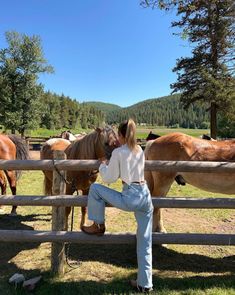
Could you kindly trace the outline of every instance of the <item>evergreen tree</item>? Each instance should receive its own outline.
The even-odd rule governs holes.
[[[234,68],[231,61],[234,57],[234,29],[233,31],[235,10],[234,1],[230,0],[171,0],[163,1],[145,0],[140,3],[145,6],[159,7],[162,9],[169,9],[173,7],[177,8],[177,14],[181,19],[172,23],[172,26],[182,29],[182,36],[188,39],[193,46],[192,57],[181,58],[177,60],[176,66],[173,70],[178,74],[177,82],[172,84],[173,92],[181,91],[181,100],[186,108],[193,102],[198,101],[203,101],[207,103],[210,110],[211,135],[214,139],[217,133],[216,122],[216,116],[218,111],[223,112],[229,111],[231,104],[234,99],[234,92],[235,86],[233,77],[234,73]]]

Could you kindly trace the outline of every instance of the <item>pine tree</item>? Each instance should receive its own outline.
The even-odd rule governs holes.
[[[185,57],[178,59],[174,70],[178,76],[177,82],[172,84],[173,92],[181,92],[181,100],[186,108],[193,102],[198,101],[203,101],[207,103],[210,111],[211,135],[215,139],[217,132],[216,120],[218,111],[223,112],[229,111],[231,104],[234,99],[234,92],[235,86],[233,77],[234,73],[234,66],[231,64],[234,57],[234,20],[235,10],[234,1],[230,0],[182,0],[160,1],[147,0],[141,1],[142,5],[156,7],[163,9],[177,8],[177,14],[181,19],[172,23],[172,26],[182,29],[182,36],[188,39],[193,48],[191,57]]]

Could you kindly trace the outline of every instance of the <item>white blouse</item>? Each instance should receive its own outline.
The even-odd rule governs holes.
[[[131,151],[126,144],[120,147],[113,150],[111,158],[108,165],[102,163],[99,168],[99,171],[103,181],[108,184],[115,182],[119,177],[123,181],[129,185],[132,182],[137,182],[144,181],[144,171],[145,159],[143,150],[139,146],[139,150],[136,152]]]

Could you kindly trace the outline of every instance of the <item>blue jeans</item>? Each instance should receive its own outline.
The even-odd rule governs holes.
[[[94,183],[90,187],[88,198],[88,218],[100,224],[104,223],[105,219],[105,203],[108,203],[117,208],[127,211],[134,212],[137,223],[137,255],[138,267],[137,284],[146,288],[152,288],[152,219],[153,207],[150,193],[147,184],[137,184],[133,183],[129,185],[125,184],[124,183],[122,192],[118,192],[103,185]]]

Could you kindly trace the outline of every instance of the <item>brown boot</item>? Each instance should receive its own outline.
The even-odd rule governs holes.
[[[96,235],[101,236],[105,233],[105,224],[99,224],[95,222],[90,226],[82,226],[81,229],[84,233],[92,235]]]
[[[151,288],[146,288],[138,285],[136,280],[130,280],[130,284],[135,290],[135,291],[143,293],[147,293],[148,294],[152,292],[154,290]]]

